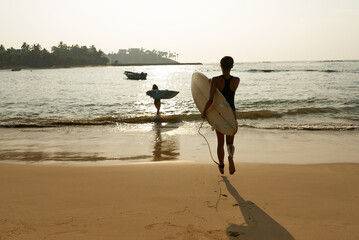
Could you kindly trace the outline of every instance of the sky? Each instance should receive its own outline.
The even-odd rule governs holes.
[[[269,61],[349,60],[359,59],[359,0],[353,0],[96,0],[0,0],[0,43],[6,48],[20,48],[23,42],[30,44],[38,44],[49,50],[61,41],[68,45],[94,46],[106,53],[115,52],[119,49],[138,48],[152,49],[179,53],[179,62],[218,62],[225,55],[232,56],[236,62]]]

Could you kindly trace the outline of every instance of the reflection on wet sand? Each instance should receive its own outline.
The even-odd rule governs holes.
[[[162,135],[163,132],[169,131],[175,129],[173,128],[178,128],[178,125],[170,126],[166,125],[162,125],[162,123],[160,122],[156,122],[153,127],[155,134],[154,144],[153,151],[153,161],[164,161],[177,160],[180,154],[178,145],[178,140],[177,136],[172,136],[167,134],[163,136]]]
[[[182,123],[169,123],[157,122],[153,124],[145,125],[139,124],[121,129],[110,127],[102,127],[86,128],[82,127],[68,128],[24,129],[1,129],[0,150],[0,162],[25,162],[29,163],[52,162],[74,162],[78,163],[85,162],[111,163],[112,164],[130,162],[167,161],[178,160],[180,156],[178,134],[171,134],[169,132],[178,128]]]
[[[133,160],[148,159],[152,157],[149,155],[143,155],[124,157],[116,157],[112,158],[101,156],[100,153],[87,154],[78,152],[39,152],[27,151],[29,152],[21,151],[16,151],[12,150],[6,151],[0,151],[0,161],[15,161],[26,162],[30,163],[51,161],[66,162],[86,162],[109,161],[131,161]]]

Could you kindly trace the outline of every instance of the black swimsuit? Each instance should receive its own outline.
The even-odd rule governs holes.
[[[233,77],[231,75],[229,79],[227,79],[222,75],[225,81],[225,85],[223,89],[220,91],[226,99],[227,101],[230,105],[233,111],[235,111],[234,98],[235,92],[233,92],[230,88],[230,83]]]

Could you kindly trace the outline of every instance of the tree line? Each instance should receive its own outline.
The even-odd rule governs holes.
[[[19,50],[12,47],[7,49],[1,44],[0,47],[0,68],[20,68],[24,67],[37,68],[66,67],[75,66],[85,66],[90,65],[95,66],[113,64],[111,65],[124,64],[134,64],[138,63],[147,64],[156,64],[179,63],[174,60],[178,58],[178,54],[173,52],[168,52],[153,50],[152,51],[141,48],[120,49],[117,53],[111,53],[107,55],[102,50],[97,50],[93,44],[91,47],[75,45],[69,46],[61,42],[56,46],[51,47],[51,52],[44,48],[39,44],[28,45],[25,41]]]
[[[57,46],[53,46],[50,53],[46,48],[42,48],[40,44],[35,44],[31,46],[25,42],[21,45],[21,49],[14,49],[13,47],[6,49],[1,43],[0,48],[0,68],[28,67],[35,68],[65,67],[74,66],[99,65],[108,65],[109,60],[101,50],[97,50],[93,45],[89,47],[76,45],[69,46],[61,42]]]
[[[174,52],[159,51],[155,50],[150,51],[143,48],[130,48],[128,49],[119,49],[117,53],[111,53],[106,56],[109,58],[111,64],[115,65],[120,64],[158,64],[175,63],[179,63],[176,61],[178,54]]]

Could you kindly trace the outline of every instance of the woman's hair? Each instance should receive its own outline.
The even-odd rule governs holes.
[[[233,58],[229,56],[226,56],[222,58],[220,62],[221,67],[225,70],[230,70],[233,66],[234,62]]]
[[[158,87],[155,83],[152,88],[154,90],[158,90]]]

